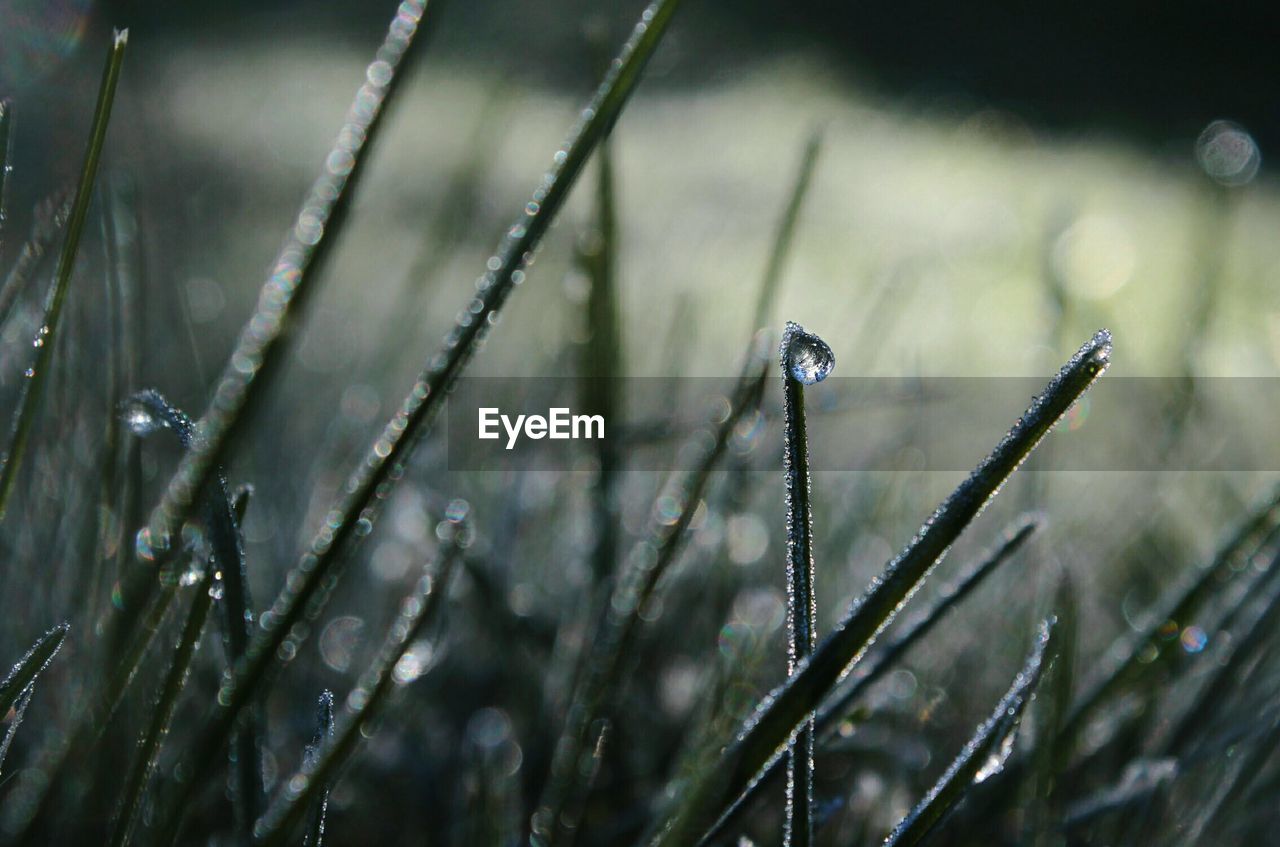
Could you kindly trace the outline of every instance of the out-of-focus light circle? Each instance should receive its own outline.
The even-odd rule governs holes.
[[[1061,234],[1054,245],[1051,258],[1055,269],[1065,286],[1073,295],[1087,299],[1100,300],[1112,296],[1131,280],[1137,263],[1136,251],[1129,233],[1120,221],[1105,215],[1087,215],[1082,217]]]
[[[1222,184],[1232,186],[1245,184],[1252,180],[1260,167],[1261,155],[1257,144],[1245,128],[1231,121],[1217,120],[1208,125],[1196,141],[1196,156],[1201,166],[1210,177]]]
[[[11,93],[36,81],[51,71],[74,51],[85,35],[92,0],[5,0],[0,6],[0,32],[3,36],[4,49],[0,51],[0,87]]]

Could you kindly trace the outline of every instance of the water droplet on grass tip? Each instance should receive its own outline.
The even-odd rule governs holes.
[[[785,371],[802,384],[809,385],[824,380],[834,368],[835,358],[831,348],[818,336],[805,331],[798,323],[788,322],[783,335],[781,345],[781,354]]]

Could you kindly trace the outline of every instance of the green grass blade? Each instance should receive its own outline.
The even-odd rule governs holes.
[[[1166,644],[1159,638],[1159,630],[1168,621],[1189,622],[1231,572],[1232,563],[1241,551],[1268,528],[1280,514],[1280,489],[1277,489],[1236,528],[1219,548],[1210,562],[1200,568],[1181,590],[1177,591],[1146,628],[1132,637],[1126,646],[1119,661],[1092,684],[1072,710],[1063,729],[1068,745],[1076,737],[1099,706],[1137,678],[1149,675],[1155,669],[1164,667],[1175,651],[1160,649]],[[1154,661],[1141,661],[1143,651],[1152,647],[1159,651]]]
[[[775,302],[788,256],[793,242],[801,209],[810,187],[823,142],[822,132],[816,128],[809,137],[803,149],[797,171],[788,196],[788,201],[779,219],[761,281],[751,325],[751,333],[756,332],[770,323],[770,313]]]
[[[4,254],[4,247],[7,224],[7,204],[9,183],[12,166],[13,137],[12,131],[13,119],[13,103],[7,99],[0,99],[0,259]]]
[[[951,611],[1004,563],[1008,561],[1043,524],[1037,516],[1025,515],[1005,530],[1001,544],[978,560],[964,567],[956,577],[939,591],[937,599],[902,624],[902,629],[881,649],[873,649],[832,698],[818,710],[816,720],[818,740],[829,739],[837,732],[863,694],[887,673],[892,670],[909,650],[924,639]],[[709,845],[724,832],[781,773],[783,764],[778,760],[751,786],[700,840],[699,845]]]
[[[1060,819],[1063,813],[1059,780],[1068,763],[1071,751],[1063,745],[1062,728],[1073,700],[1079,613],[1074,584],[1065,570],[1060,577],[1053,601],[1053,614],[1056,624],[1046,651],[1046,677],[1033,714],[1034,738],[1041,740],[1029,753],[1031,777],[1024,786],[1024,839],[1027,843],[1047,847],[1056,843],[1053,822]]]
[[[622,661],[631,646],[643,609],[649,603],[661,578],[675,560],[686,539],[688,529],[714,469],[725,452],[735,427],[745,411],[754,407],[764,386],[768,363],[762,360],[755,373],[739,379],[728,416],[719,424],[712,444],[693,471],[670,482],[664,490],[683,505],[675,523],[655,523],[646,540],[637,546],[629,559],[589,643],[592,649],[574,689],[543,793],[531,822],[533,844],[551,844],[564,835],[563,813],[578,787],[579,768],[590,731],[608,697],[618,684]]]
[[[1198,693],[1177,721],[1161,748],[1165,755],[1179,756],[1185,754],[1208,724],[1215,709],[1239,686],[1248,682],[1245,671],[1251,660],[1257,657],[1280,625],[1280,585],[1271,586],[1259,614],[1238,635],[1233,633],[1229,655],[1215,667],[1207,680],[1201,683]],[[1267,572],[1262,575],[1262,582],[1280,572],[1280,555],[1273,557]]]
[[[3,716],[9,720],[9,725],[0,744],[0,774],[3,774],[3,766],[7,753],[20,725],[24,719],[26,710],[34,693],[34,683],[24,690],[10,712]]]
[[[965,529],[1047,433],[1108,366],[1111,349],[1110,333],[1101,330],[1075,354],[983,463],[942,504],[903,551],[886,568],[881,578],[858,600],[800,671],[764,699],[735,742],[727,747],[719,763],[701,775],[687,790],[682,808],[656,843],[666,845],[694,843],[782,750],[790,736],[830,692]]]
[[[0,717],[6,715],[23,693],[34,681],[49,663],[60,648],[70,627],[66,622],[48,631],[15,665],[0,685]]]
[[[137,752],[124,782],[115,823],[109,843],[112,847],[124,847],[132,841],[142,808],[147,785],[154,770],[159,753],[169,730],[212,604],[213,568],[209,567],[195,589],[195,594],[171,662],[146,728],[139,742]]]
[[[60,783],[67,774],[67,769],[76,762],[85,760],[93,748],[103,736],[108,725],[119,709],[156,637],[165,618],[177,595],[175,591],[165,591],[154,596],[111,672],[105,685],[96,690],[88,707],[82,708],[71,729],[46,758],[44,769],[48,776],[35,808],[24,824],[22,842],[53,810]]]
[[[885,847],[911,847],[921,842],[951,808],[955,806],[974,782],[984,779],[983,771],[993,767],[998,768],[1008,754],[1020,718],[1040,679],[1047,643],[1050,637],[1051,624],[1047,622],[1041,624],[1034,648],[1009,690],[999,702],[988,720],[980,726],[966,746],[929,793],[898,825],[885,841]]]
[[[363,731],[374,718],[396,681],[397,666],[408,649],[437,617],[437,612],[447,591],[449,578],[455,563],[462,555],[463,538],[468,531],[465,525],[453,526],[454,538],[448,541],[431,573],[424,574],[412,593],[403,602],[400,616],[390,628],[375,663],[362,676],[356,688],[347,698],[347,709],[340,727],[322,747],[317,755],[308,758],[300,771],[284,782],[282,796],[271,807],[255,827],[256,843],[271,847],[287,842],[291,834],[327,792],[340,768],[364,737]]]
[[[664,35],[680,0],[660,0],[647,9],[563,147],[554,156],[552,166],[489,266],[477,284],[479,292],[464,312],[464,319],[450,332],[441,351],[433,357],[366,456],[359,463],[299,563],[286,580],[286,586],[268,612],[244,662],[219,695],[219,704],[192,746],[194,778],[183,787],[188,792],[208,771],[231,732],[234,722],[278,660],[277,651],[304,616],[317,612],[322,603],[313,603],[324,584],[333,585],[336,566],[362,520],[371,523],[376,517],[376,501],[388,492],[416,444],[433,419],[449,389],[463,369],[514,287],[524,280],[526,268],[548,227],[562,208],[586,161],[610,130],[636,86],[644,68]],[[165,831],[170,840],[176,837],[177,821],[171,821]],[[167,813],[178,816],[186,801],[180,799]]]
[[[0,520],[4,516],[28,442],[52,360],[59,322],[68,289],[98,170],[127,41],[127,30],[116,32],[109,53],[99,92],[89,139],[76,193],[66,227],[66,234],[45,310],[44,319],[34,342],[35,355],[23,381],[14,415],[12,432],[0,465]]]
[[[402,67],[416,40],[428,5],[427,0],[407,0],[401,3],[352,103],[323,168],[310,189],[262,290],[254,313],[246,323],[216,387],[208,409],[198,423],[196,445],[183,458],[148,521],[146,541],[157,549],[165,549],[182,521],[190,515],[203,488],[225,458],[231,442],[252,403],[262,394],[261,387],[284,359],[286,341],[316,277],[347,218],[351,201],[388,108],[405,75]]]
[[[622,338],[616,287],[618,244],[616,189],[611,143],[606,140],[598,149],[594,227],[577,252],[577,257],[590,282],[586,308],[587,340],[582,349],[580,399],[584,414],[601,415],[606,422],[623,420],[618,387],[622,374]],[[589,557],[595,582],[607,590],[617,555],[617,506],[614,485],[620,460],[616,439],[600,439],[595,444],[599,469],[595,480],[594,505],[595,540]]]
[[[36,206],[31,231],[16,260],[6,275],[0,290],[0,328],[6,323],[19,297],[35,275],[55,238],[63,226],[70,211],[70,203],[64,191],[59,191]]]
[[[326,690],[319,697],[317,707],[317,727],[312,741],[304,753],[304,767],[314,768],[319,764],[320,754],[324,746],[333,737],[334,723],[334,696],[332,691]],[[303,841],[303,847],[322,847],[325,827],[330,785],[325,785],[319,791],[313,802]]]
[[[782,338],[779,357],[783,380],[784,414],[784,471],[786,494],[787,559],[786,566],[788,650],[787,675],[793,675],[800,664],[809,658],[817,644],[815,574],[808,444],[804,402],[804,385],[823,380],[834,364],[830,349],[822,340],[806,332],[797,324],[788,322]],[[811,714],[787,751],[786,816],[784,827],[784,846],[808,847],[813,837],[813,795],[815,728],[814,718]]]

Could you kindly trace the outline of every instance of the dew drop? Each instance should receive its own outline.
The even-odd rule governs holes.
[[[781,344],[781,353],[786,371],[801,384],[810,385],[824,380],[834,368],[835,358],[831,348],[819,337],[806,331],[796,322],[788,322],[784,331]]]

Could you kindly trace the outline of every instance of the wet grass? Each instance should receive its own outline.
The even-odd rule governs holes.
[[[581,410],[631,422],[624,370],[637,349],[656,347],[673,368],[699,372],[681,334],[724,316],[657,301],[672,323],[660,343],[628,330],[628,199],[651,188],[622,178],[626,131],[617,124],[681,4],[660,0],[645,9],[473,287],[455,292],[464,307],[381,426],[362,373],[352,374],[340,410],[272,406],[302,355],[294,337],[358,207],[352,200],[390,123],[385,118],[439,4],[402,3],[197,421],[138,380],[189,381],[172,349],[156,349],[144,318],[170,294],[145,273],[145,216],[126,180],[99,172],[126,39],[112,44],[78,184],[32,210],[31,237],[12,251],[0,296],[0,326],[39,326],[28,375],[9,382],[13,423],[0,482],[0,550],[8,560],[2,636],[19,646],[59,619],[1,682],[0,843],[73,843],[107,834],[111,844],[246,843],[624,844],[1191,844],[1209,834],[1256,842],[1276,820],[1267,801],[1280,781],[1280,676],[1270,659],[1280,635],[1280,493],[1249,509],[1221,500],[1238,525],[1205,563],[1154,585],[1131,563],[1120,600],[1095,577],[1110,564],[1186,541],[1143,515],[1123,514],[1105,531],[1068,511],[1058,532],[1054,480],[1036,478],[1032,500],[1046,511],[1013,519],[988,552],[951,571],[943,557],[991,529],[970,529],[1044,438],[1050,438],[1112,361],[1107,331],[1088,340],[905,544],[888,542],[925,511],[918,476],[859,477],[842,493],[818,475],[825,437],[858,438],[858,422],[836,417],[831,367],[862,373],[859,351],[885,337],[889,297],[868,303],[859,333],[782,328],[779,375],[766,342],[780,305],[808,284],[787,274],[821,170],[824,135],[811,132],[777,185],[779,204],[758,283],[731,294],[750,303],[752,342],[714,364],[732,373],[699,423],[647,418],[641,423],[676,437],[590,444],[563,470],[451,471],[432,425],[489,335],[555,303],[531,265],[560,218],[572,218],[574,185],[591,178],[569,265],[578,329],[553,354]],[[418,288],[452,266],[435,253],[418,257],[396,308],[359,367],[370,371],[415,348]],[[427,238],[433,251],[450,251],[479,204],[478,182],[502,146],[479,136]],[[312,471],[283,485],[264,453],[296,440],[296,415],[334,418]],[[14,106],[0,99],[0,245],[14,244],[8,225]],[[664,481],[629,470],[641,450],[670,451],[681,459]],[[1049,280],[1059,337],[1075,304],[1068,286]],[[263,553],[262,533],[302,547],[291,568]],[[1113,607],[1126,618],[1120,637],[1101,639],[1093,624]],[[1196,426],[1192,405],[1164,423],[1172,444]],[[1210,301],[1222,255],[1203,258],[1201,303]],[[374,429],[343,431],[350,407]],[[482,137],[501,125],[486,111],[475,131]],[[254,604],[255,585],[275,593],[270,605]],[[767,454],[768,478],[747,469]],[[221,637],[204,637],[212,613]],[[781,416],[778,442],[764,433]]]

